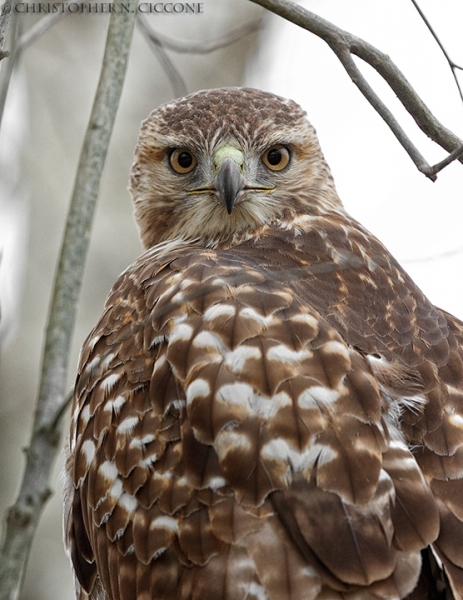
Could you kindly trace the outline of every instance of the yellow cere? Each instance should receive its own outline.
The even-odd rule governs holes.
[[[235,147],[231,146],[223,146],[216,151],[214,155],[214,163],[217,169],[219,168],[223,161],[227,158],[232,158],[238,166],[242,166],[244,162],[244,156],[243,152]]]

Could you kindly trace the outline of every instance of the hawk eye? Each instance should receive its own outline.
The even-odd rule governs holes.
[[[197,163],[195,156],[186,148],[176,148],[170,153],[169,160],[171,167],[178,173],[183,174],[188,173],[193,170]]]
[[[271,147],[263,154],[262,159],[263,162],[266,167],[273,171],[279,171],[285,168],[288,164],[290,159],[290,155],[289,151],[285,146],[281,145],[276,145]]]

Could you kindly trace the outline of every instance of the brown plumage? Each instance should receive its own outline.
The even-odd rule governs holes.
[[[145,253],[121,275],[107,299],[105,311],[83,346],[75,389],[66,485],[66,537],[80,600],[379,600],[463,597],[463,323],[432,305],[379,241],[345,212],[314,132],[296,103],[253,89],[227,88],[196,93],[157,108],[142,125],[130,182]]]

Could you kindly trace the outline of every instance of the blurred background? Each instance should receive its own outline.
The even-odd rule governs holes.
[[[463,319],[463,165],[455,163],[445,169],[434,184],[421,175],[381,119],[358,92],[331,51],[321,40],[245,0],[203,0],[202,14],[151,14],[146,18],[151,29],[180,43],[200,44],[203,51],[209,41],[224,39],[235,30],[252,31],[237,41],[208,53],[180,52],[166,49],[161,61],[136,26],[127,77],[108,156],[94,226],[70,362],[69,390],[74,379],[79,347],[101,313],[106,295],[119,273],[141,253],[127,185],[139,124],[153,108],[179,94],[206,88],[236,85],[258,87],[292,98],[303,105],[316,128],[344,204],[351,213],[383,241],[434,303]],[[53,278],[80,151],[100,71],[109,15],[99,14],[72,14],[61,20],[22,53],[13,73],[0,135],[0,455],[0,515],[14,502],[24,467],[23,448],[28,444],[40,372],[40,362]],[[447,62],[411,2],[400,0],[306,0],[304,6],[377,46],[395,61],[439,120],[463,139],[463,105]],[[60,472],[63,464],[61,452],[51,483],[54,495],[48,503],[33,548],[21,600],[71,600],[73,596],[71,571],[62,547]],[[423,0],[419,3],[454,62],[463,65],[462,0],[448,0],[444,3]],[[443,159],[446,154],[425,138],[371,69],[362,69],[431,164]],[[23,14],[16,20],[23,33],[36,23],[41,15]],[[166,54],[172,66],[166,69]]]

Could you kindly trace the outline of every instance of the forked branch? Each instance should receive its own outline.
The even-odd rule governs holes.
[[[457,87],[461,99],[463,102],[463,92],[461,87],[457,76],[456,71],[459,70],[463,71],[463,67],[459,66],[452,60],[431,24],[418,4],[416,0],[410,0],[416,9],[425,24],[441,50],[449,65]]]
[[[257,4],[316,35],[325,41],[337,56],[354,83],[387,124],[419,170],[434,181],[438,172],[454,160],[463,161],[463,141],[439,122],[421,99],[403,74],[388,56],[364,40],[336,26],[330,22],[289,0],[250,0]],[[447,158],[433,166],[428,163],[407,135],[391,112],[364,77],[353,59],[353,54],[371,66],[380,74],[394,92],[406,110],[414,119],[420,129],[437,144],[450,153]]]

